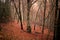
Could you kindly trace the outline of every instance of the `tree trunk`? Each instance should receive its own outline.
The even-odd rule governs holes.
[[[27,32],[31,33],[31,27],[29,22],[29,18],[30,8],[30,0],[27,0],[27,5],[28,9],[27,18]]]

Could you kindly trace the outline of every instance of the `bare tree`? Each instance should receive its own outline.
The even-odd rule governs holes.
[[[20,0],[19,1],[19,12],[20,16],[19,17],[21,24],[21,28],[23,31],[22,19],[20,8]]]
[[[45,5],[48,6],[49,4],[49,6],[48,9],[49,7],[48,11],[45,11],[49,14],[48,15],[45,19],[47,19],[47,21],[46,24],[47,22],[48,34],[46,40],[49,40],[50,32],[54,32],[53,29],[54,31],[54,26],[55,20],[54,22],[55,18],[55,4],[53,4],[57,1],[55,0],[56,1],[51,0],[48,2],[47,0],[48,4],[48,5]],[[46,10],[47,10],[47,9],[46,8]]]
[[[17,10],[16,3],[14,1],[16,0],[10,0],[13,2],[16,12],[16,13],[18,16],[18,23],[20,20],[21,26],[22,31],[23,29],[22,18],[20,6],[20,0],[18,0],[19,2],[19,8]],[[18,12],[18,10],[19,10],[19,11]]]
[[[44,12],[43,16],[44,14],[43,18],[43,22],[42,33],[42,40],[43,40],[44,29],[45,25],[45,19],[46,7],[46,0],[44,0]]]
[[[27,18],[27,32],[31,33],[31,29],[29,21],[29,15],[31,6],[38,0],[33,1],[35,0],[27,0],[27,5],[28,9]]]

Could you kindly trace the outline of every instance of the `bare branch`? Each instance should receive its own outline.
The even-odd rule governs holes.
[[[32,2],[31,5],[31,6],[38,1],[36,0]]]

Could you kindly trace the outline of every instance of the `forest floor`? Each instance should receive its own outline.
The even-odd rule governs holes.
[[[37,27],[38,25],[36,25],[36,29],[34,30],[34,27],[33,26],[34,26],[33,24],[31,25],[31,31],[32,31],[31,33],[27,33],[26,30],[27,27],[26,27],[26,22],[23,22],[23,28],[24,30],[21,30],[21,26],[20,26],[20,23],[17,23],[17,21],[12,21],[7,23],[0,23],[0,26],[1,26],[1,31],[0,31],[0,40],[53,40],[53,32],[50,32],[50,34],[48,35],[49,32],[48,32],[48,29],[47,28],[44,29],[44,32],[43,35],[42,35],[41,31],[42,30],[41,27]],[[49,36],[49,37],[48,37]]]

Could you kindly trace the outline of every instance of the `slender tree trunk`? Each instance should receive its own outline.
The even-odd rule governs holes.
[[[48,25],[47,23],[48,27],[47,25],[48,29],[48,34],[46,40],[51,40],[49,39],[50,33],[51,32],[55,33],[54,32],[54,30],[55,18],[55,9],[56,11],[55,7],[56,9],[55,5],[57,4],[53,4],[57,1],[56,0],[52,1],[53,0],[50,0],[48,5],[47,6],[49,5],[48,17]],[[47,0],[47,2],[48,2],[48,1]]]
[[[22,19],[20,8],[20,0],[19,1],[19,12],[20,16],[19,17],[21,24],[21,28],[23,31]]]
[[[27,18],[27,32],[31,33],[31,29],[29,21],[29,17],[30,9],[30,0],[27,0],[27,5],[28,9]]]
[[[42,33],[42,40],[45,40],[43,39],[44,31],[45,23],[45,19],[46,7],[46,0],[44,0],[44,12],[43,16],[44,14],[43,18],[43,22]]]
[[[27,32],[31,33],[31,29],[30,22],[30,9],[32,6],[37,0],[27,0],[27,5],[28,9],[27,18]]]
[[[19,1],[19,13],[16,6],[16,2],[15,4],[14,0],[11,1],[13,2],[16,12],[16,13],[18,16],[18,23],[20,20],[21,26],[22,31],[23,30],[22,19],[21,11],[20,7],[21,5],[20,4],[20,0]]]
[[[57,40],[57,32],[58,28],[57,30],[58,19],[59,15],[58,4],[58,0],[56,0],[56,6],[55,17],[55,23],[54,32],[54,36],[53,40]]]

